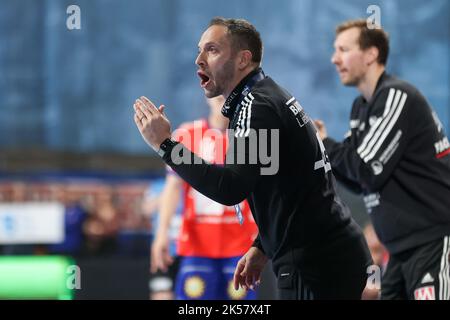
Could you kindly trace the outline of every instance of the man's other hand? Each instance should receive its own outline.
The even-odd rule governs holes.
[[[324,122],[321,120],[314,120],[314,123],[318,131],[320,139],[323,140],[328,137],[327,132]]]
[[[264,267],[268,260],[268,259],[261,250],[255,247],[251,247],[245,255],[241,258],[237,264],[234,275],[234,287],[237,291],[241,285],[245,290],[251,289],[253,290],[260,283],[261,279],[261,275]]]

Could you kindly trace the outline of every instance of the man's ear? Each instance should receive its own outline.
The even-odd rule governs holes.
[[[241,50],[238,54],[238,66],[239,70],[243,70],[244,69],[252,63],[252,55],[251,51],[247,50]]]
[[[367,65],[370,65],[378,60],[379,54],[379,49],[374,46],[371,47],[365,50],[365,57],[366,55],[365,61]]]

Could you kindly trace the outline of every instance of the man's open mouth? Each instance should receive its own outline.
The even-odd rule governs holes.
[[[200,78],[200,84],[202,88],[205,88],[209,82],[210,81],[210,77],[203,72],[202,71],[198,71],[197,73]]]

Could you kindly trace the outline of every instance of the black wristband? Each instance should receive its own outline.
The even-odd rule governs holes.
[[[159,149],[157,153],[162,157],[160,158],[164,158],[166,154],[170,154],[173,148],[178,142],[171,139],[172,138],[167,138],[161,143]]]

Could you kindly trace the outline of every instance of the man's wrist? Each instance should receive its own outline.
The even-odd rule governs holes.
[[[167,230],[158,230],[157,234],[155,238],[155,242],[157,240],[161,241],[165,241],[169,238],[169,234]],[[161,228],[161,227],[162,226],[158,227]]]

